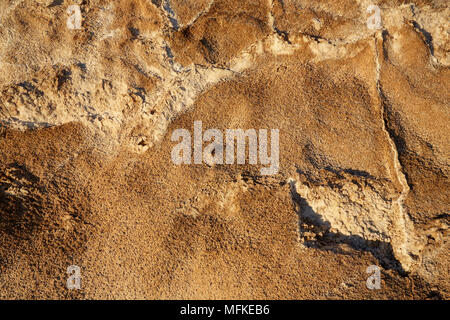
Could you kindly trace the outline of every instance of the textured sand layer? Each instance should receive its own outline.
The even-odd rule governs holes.
[[[212,0],[130,0],[52,1],[8,0],[0,4],[0,298],[146,298],[343,299],[400,299],[449,298],[449,135],[450,69],[449,50],[450,10],[447,1],[406,1]],[[260,165],[197,164],[176,166],[171,159],[172,133],[180,127],[193,132],[194,121],[202,121],[203,129],[279,129],[280,169],[276,175],[261,176]],[[81,267],[82,285],[80,290],[67,290],[67,266]],[[367,266],[381,267],[381,290],[366,288]],[[368,5],[377,4],[381,11],[381,29],[367,28]],[[69,29],[67,6],[78,4],[82,18],[81,29]]]

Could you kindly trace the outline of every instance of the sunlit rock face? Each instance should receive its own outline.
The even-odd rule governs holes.
[[[449,298],[449,127],[449,1],[418,1],[200,0],[122,0],[118,1],[8,0],[0,2],[0,298],[107,299],[400,299]],[[252,163],[251,137],[244,141],[244,163],[226,160],[226,131],[236,129],[257,133],[256,162]],[[179,143],[172,134],[183,128],[191,141],[184,146],[192,155],[190,163],[174,164],[173,149]],[[381,291],[367,288],[367,268],[375,265],[381,269]],[[261,175],[261,153],[267,149],[278,165],[273,174]],[[207,130],[224,133],[223,149],[210,150]],[[261,152],[261,130],[278,130],[280,136]],[[68,266],[78,266],[82,279],[80,289],[69,286]],[[202,121],[200,136],[195,134],[194,122]],[[224,160],[213,164],[204,160],[215,157]]]

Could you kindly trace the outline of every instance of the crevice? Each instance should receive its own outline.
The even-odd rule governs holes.
[[[300,32],[300,34],[308,38],[317,41],[315,42],[326,41],[328,43],[333,45],[336,46],[336,43],[333,43],[335,42],[329,39],[307,33]],[[347,43],[348,42],[341,42],[340,44],[346,45],[344,44],[351,44],[351,42]]]
[[[209,12],[214,3],[214,0],[211,0],[207,6],[202,10],[188,23],[184,26],[182,27],[184,28],[188,28],[194,24],[199,18],[203,16]]]
[[[381,64],[380,59],[385,57],[380,57],[380,53],[378,47],[378,35],[376,34],[374,38],[376,72],[376,86],[380,102],[382,129],[384,131],[393,156],[393,167],[397,179],[401,187],[401,192],[399,196],[395,201],[398,211],[399,225],[398,227],[402,233],[402,239],[399,239],[399,246],[395,248],[395,254],[397,258],[401,263],[403,267],[406,271],[410,271],[411,266],[414,258],[412,254],[409,250],[411,238],[411,234],[413,234],[413,226],[404,207],[404,203],[410,191],[410,187],[400,161],[399,148],[404,148],[404,142],[400,144],[399,136],[394,134],[391,129],[391,124],[387,116],[389,107],[387,103],[387,99],[382,87],[380,78],[381,70]],[[382,48],[385,46],[382,42]]]
[[[54,0],[52,3],[47,6],[47,8],[49,8],[61,5],[62,3],[63,5],[64,0]]]
[[[273,16],[272,11],[274,5],[273,0],[268,0],[269,4],[269,16],[268,21],[270,26],[275,33],[279,36],[286,42],[291,45],[292,44],[290,40],[289,39],[289,33],[286,31],[280,30],[276,25],[275,17]],[[284,9],[284,5],[281,1],[281,3]]]
[[[69,80],[71,80],[71,76],[72,74],[71,70],[67,69],[63,69],[57,76],[57,90],[59,91],[65,83]]]
[[[179,30],[180,26],[175,13],[171,7],[170,2],[170,0],[164,0],[162,7],[166,13],[167,16],[171,24],[172,24],[172,28],[176,30],[177,31]]]
[[[160,7],[162,2],[162,0],[151,0],[151,1],[155,6]]]
[[[400,184],[403,180],[406,184],[408,179],[405,179],[405,173],[403,172],[402,165],[400,159],[400,154],[406,151],[406,142],[403,137],[396,133],[391,123],[392,114],[389,100],[385,94],[380,80],[381,65],[379,59],[380,59],[378,49],[378,41],[375,37],[376,63],[376,82],[377,90],[380,101],[382,115],[383,125],[383,129],[388,137],[389,139],[389,144],[391,145],[394,156],[394,163],[397,169],[397,174]],[[383,55],[385,54],[385,48],[384,43],[382,43],[383,51]],[[406,188],[409,192],[410,187],[407,183]],[[386,59],[385,55],[382,59]]]
[[[296,188],[296,182],[292,180],[289,183],[292,200],[299,218],[299,228],[300,238],[303,244],[308,248],[312,248],[320,250],[329,251],[337,254],[350,255],[348,248],[358,251],[371,253],[378,261],[383,268],[387,270],[391,269],[396,271],[401,275],[407,275],[401,264],[396,258],[392,246],[389,242],[378,240],[368,240],[358,235],[346,235],[335,231],[331,231],[332,226],[329,222],[323,219],[321,215],[315,212],[306,199],[301,197]]]

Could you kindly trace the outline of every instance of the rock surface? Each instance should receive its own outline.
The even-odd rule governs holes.
[[[450,9],[446,0],[387,1],[233,0],[92,0],[88,1],[8,0],[0,4],[0,298],[113,299],[320,299],[448,299],[450,295],[449,195]],[[172,133],[181,127],[193,133],[193,121],[202,121],[203,129],[279,129],[279,172],[270,176],[260,175],[260,165],[195,164],[178,166],[171,160]],[[381,290],[368,290],[366,270],[371,264],[381,267]],[[66,289],[67,267],[80,266],[82,279],[81,290]],[[371,13],[366,10],[373,3],[381,9],[381,29],[368,28]],[[79,6],[82,19],[80,29],[69,28],[70,5]]]

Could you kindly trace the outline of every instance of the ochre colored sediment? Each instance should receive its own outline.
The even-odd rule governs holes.
[[[80,2],[82,25],[78,31],[66,26],[68,2],[19,0],[0,3],[0,299],[412,299],[449,298],[449,101],[449,7],[447,1],[379,1],[383,27],[377,31],[367,27],[369,1],[260,0],[256,1],[219,0],[203,1],[148,0]],[[193,132],[194,121],[202,121],[203,129],[279,129],[279,171],[274,175],[260,175],[261,165],[214,164],[173,164],[171,134],[179,128]],[[367,268],[373,264],[381,268],[381,290],[366,288]],[[80,266],[82,281],[80,290],[67,289],[67,267]]]

